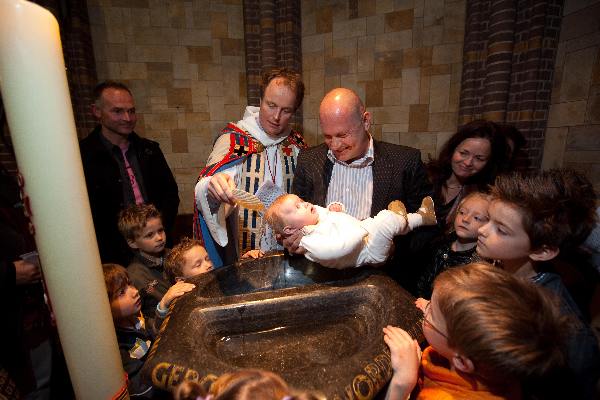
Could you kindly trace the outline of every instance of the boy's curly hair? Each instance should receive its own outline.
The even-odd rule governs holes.
[[[519,211],[522,217],[523,226],[530,239],[532,249],[540,249],[543,245],[563,249],[575,247],[582,243],[589,234],[596,223],[596,194],[591,183],[582,173],[569,169],[553,169],[530,174],[515,174],[503,176],[499,176],[491,190],[492,200],[498,200],[510,204]]]
[[[141,204],[139,205],[135,204],[124,209],[119,213],[118,224],[119,231],[126,240],[131,241],[135,240],[139,237],[140,233],[145,227],[148,221],[153,218],[157,218],[161,219],[161,214],[153,204]]]
[[[167,278],[171,283],[174,283],[176,278],[181,276],[183,267],[185,261],[184,257],[187,252],[194,247],[197,246],[203,247],[203,243],[201,241],[187,237],[183,237],[180,242],[180,243],[173,247],[173,248],[166,258],[164,265],[164,271]]]

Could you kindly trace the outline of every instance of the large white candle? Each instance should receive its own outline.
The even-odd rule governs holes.
[[[33,223],[36,229],[36,240],[48,289],[56,316],[59,333],[76,396],[81,399],[110,399],[124,386],[124,376],[102,273],[85,184],[65,71],[58,24],[50,12],[34,4],[20,0],[0,0],[0,87],[20,171],[24,177],[26,191],[30,197]]]

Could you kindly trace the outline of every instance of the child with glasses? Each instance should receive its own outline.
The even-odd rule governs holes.
[[[384,329],[384,340],[390,349],[392,365],[394,372],[388,391],[388,400],[406,400],[419,381],[418,399],[486,399],[521,398],[533,394],[539,395],[539,383],[552,374],[559,374],[565,363],[563,344],[567,329],[568,319],[560,313],[551,293],[488,264],[474,263],[464,266],[446,270],[435,279],[432,299],[425,309],[422,332],[430,345],[421,353],[418,343],[404,330],[389,326]]]

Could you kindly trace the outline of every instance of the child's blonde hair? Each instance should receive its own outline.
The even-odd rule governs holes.
[[[124,209],[119,213],[118,226],[120,232],[125,239],[129,241],[136,240],[150,219],[155,218],[161,219],[161,215],[154,205],[150,204],[141,204],[139,205],[135,204]]]
[[[568,318],[562,315],[552,294],[528,281],[516,277],[503,270],[484,263],[473,263],[465,266],[446,270],[437,277],[434,283],[434,291],[440,311],[446,322],[448,345],[460,352],[474,363],[475,373],[492,385],[496,385],[509,380],[523,381],[527,379],[540,377],[563,366],[566,361],[562,346],[568,334]]]
[[[280,400],[284,399],[295,400],[318,400],[319,398],[311,394],[305,393],[293,395],[286,382],[278,375],[272,372],[260,370],[250,369],[224,374],[217,379],[211,386],[207,397],[203,397],[205,400],[209,395],[212,400],[252,400],[256,399],[267,400]],[[205,396],[207,393],[197,382],[187,381],[179,385],[174,391],[174,398],[177,400],[195,400],[199,397]]]
[[[285,194],[276,198],[269,207],[265,213],[264,220],[272,227],[273,231],[277,234],[282,234],[285,227],[285,223],[280,212],[281,205],[285,200],[291,196],[295,196],[292,194]]]
[[[180,243],[175,246],[168,255],[165,260],[164,270],[168,280],[172,283],[174,283],[176,278],[182,276],[182,271],[185,261],[184,256],[189,250],[197,246],[204,248],[203,243],[199,240],[183,237],[180,242]]]
[[[491,201],[491,197],[489,194],[482,192],[478,191],[469,192],[466,196],[461,199],[458,205],[457,209],[458,209],[467,201],[474,198],[478,198],[487,202]]]

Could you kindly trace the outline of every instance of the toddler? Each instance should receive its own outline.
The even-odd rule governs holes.
[[[297,393],[293,394],[285,381],[275,373],[261,370],[241,370],[234,372],[225,374],[221,376],[211,385],[209,394],[197,383],[193,381],[185,381],[178,386],[174,391],[174,400],[253,400],[257,399],[266,400],[317,400],[320,398],[308,393]]]
[[[184,237],[179,244],[174,247],[167,258],[165,264],[165,270],[168,280],[173,283],[180,279],[184,280],[193,276],[212,271],[213,265],[206,250],[200,241]]]
[[[489,196],[480,192],[470,192],[459,204],[454,220],[454,231],[447,237],[441,239],[432,245],[430,250],[433,254],[429,262],[425,267],[417,284],[417,292],[420,297],[430,298],[435,277],[448,268],[467,264],[474,261],[478,235],[478,229],[488,221]]]
[[[304,233],[299,246],[305,249],[305,257],[326,267],[341,268],[383,263],[387,258],[394,236],[401,234],[405,234],[419,226],[436,224],[434,205],[431,197],[426,197],[417,213],[408,214],[402,202],[397,200],[390,203],[388,210],[383,210],[374,217],[360,221],[345,213],[332,211],[309,203],[292,194],[287,194],[277,198],[265,213],[265,218],[276,233],[285,237],[300,231]]]
[[[402,329],[389,326],[383,329],[385,342],[390,347],[393,375],[386,398],[390,400],[405,400],[417,383],[420,374],[418,399],[480,399],[527,398],[526,394],[532,394],[533,384],[552,374],[559,372],[564,364],[563,342],[567,329],[568,319],[562,316],[551,293],[489,264],[476,263],[446,270],[437,277],[434,283],[433,295],[424,312],[423,333],[429,344],[421,355],[417,342]]]
[[[138,290],[132,284],[125,268],[116,264],[103,264],[103,273],[113,319],[115,326],[116,334],[124,369],[128,376],[129,383],[128,387],[130,396],[145,396],[150,397],[151,386],[142,384],[139,373],[146,359],[147,353],[160,325],[160,319],[154,320],[150,318],[146,319],[141,311],[141,298]],[[166,309],[175,299],[192,290],[196,286],[190,283],[179,282],[167,290],[160,302],[161,306]]]
[[[119,216],[118,225],[119,230],[129,246],[134,251],[134,256],[127,269],[131,282],[140,292],[142,303],[142,312],[147,315],[153,315],[158,303],[167,291],[170,285],[164,275],[164,258],[168,251],[165,249],[166,241],[166,236],[160,213],[154,205],[148,204],[133,205],[121,211]]]
[[[582,389],[584,398],[595,398],[597,394],[595,387],[600,375],[600,351],[592,331],[582,318],[582,314],[565,287],[559,275],[553,272],[549,263],[561,251],[580,244],[590,232],[595,222],[595,205],[596,197],[591,183],[581,174],[571,170],[549,170],[526,176],[522,175],[502,176],[498,177],[491,191],[492,198],[489,208],[490,221],[479,229],[477,252],[481,257],[494,261],[506,271],[529,280],[554,292],[560,299],[562,312],[577,319],[576,329],[568,341],[568,362],[577,382],[577,387]]]

